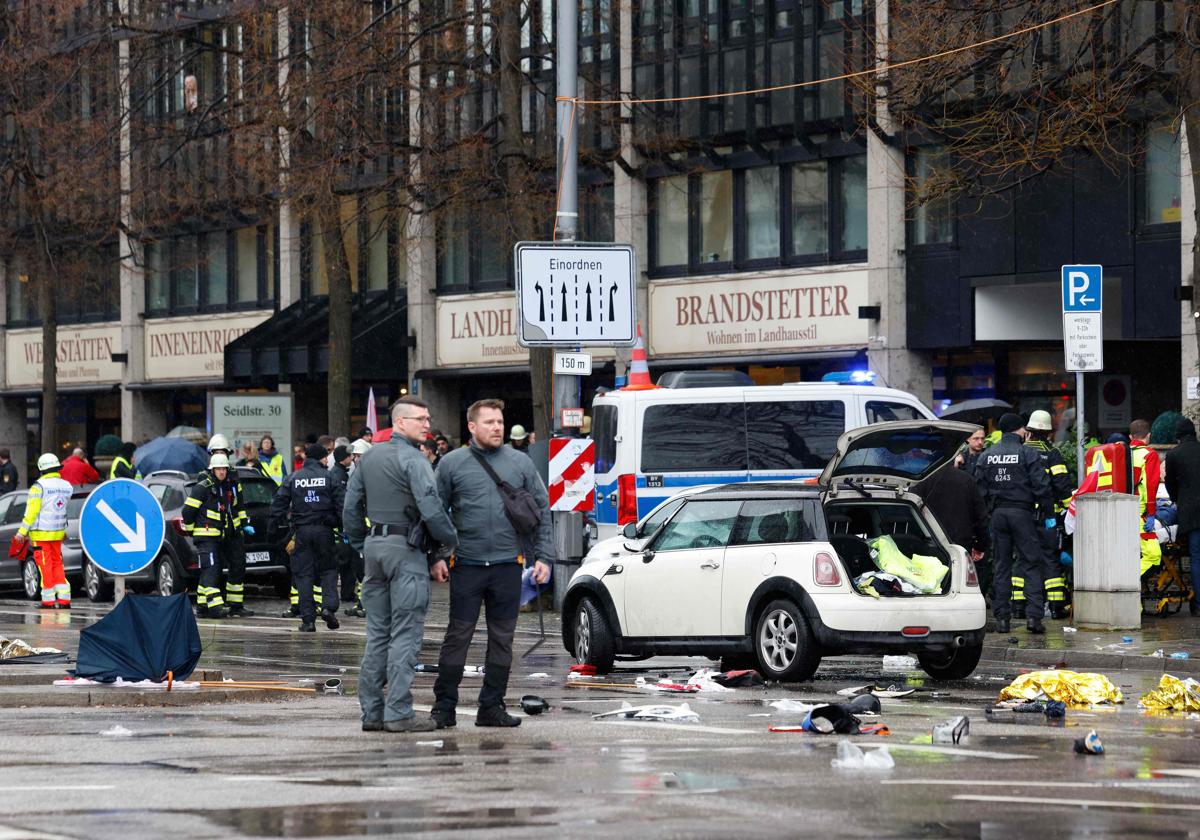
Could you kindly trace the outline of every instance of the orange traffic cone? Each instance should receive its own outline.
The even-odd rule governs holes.
[[[628,383],[620,390],[630,390],[634,391],[655,389],[660,387],[652,383],[648,369],[646,353],[639,324],[637,331],[637,337],[636,342],[632,349],[632,358],[628,378]]]

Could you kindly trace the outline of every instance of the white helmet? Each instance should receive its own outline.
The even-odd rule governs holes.
[[[222,453],[215,453],[211,455],[208,467],[209,469],[218,468],[230,468],[230,463],[228,457]]]
[[[222,434],[219,433],[212,436],[208,443],[208,451],[220,450],[233,451],[228,439]]]
[[[52,453],[45,453],[38,457],[37,466],[38,470],[42,472],[61,468],[61,464],[57,456]]]
[[[360,456],[364,454],[371,448],[372,444],[362,439],[356,439],[350,446],[351,453]]]
[[[1042,410],[1037,410],[1032,412],[1026,425],[1027,430],[1050,431],[1053,429],[1051,416],[1048,411]]]

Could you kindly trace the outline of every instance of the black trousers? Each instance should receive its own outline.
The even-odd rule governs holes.
[[[1037,533],[1032,511],[1018,508],[996,507],[991,520],[994,545],[993,615],[998,619],[1011,619],[1012,610],[1013,548],[1019,555],[1018,567],[1024,580],[1028,617],[1040,619],[1044,612],[1044,595],[1043,591],[1045,558],[1045,551]]]
[[[450,604],[448,626],[439,657],[438,677],[435,683],[435,710],[454,710],[458,701],[458,688],[477,624],[481,607],[485,609],[487,640],[484,681],[479,696],[480,709],[495,707],[503,703],[512,661],[512,645],[519,612],[523,567],[515,562],[490,566],[456,565],[450,575]]]
[[[322,612],[336,612],[338,608],[337,566],[334,554],[333,529],[327,526],[297,526],[295,535],[296,543],[291,559],[292,586],[298,591],[300,619],[305,622],[315,622],[316,608],[312,590],[314,581],[318,581],[323,595]]]
[[[340,582],[340,597],[342,602],[350,602],[358,599],[365,570],[365,565],[362,555],[350,546],[345,544],[339,544],[334,548]]]

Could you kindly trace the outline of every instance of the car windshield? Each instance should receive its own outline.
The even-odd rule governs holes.
[[[242,483],[244,504],[260,504],[269,505],[274,497],[277,487],[272,480],[247,480],[243,479]]]

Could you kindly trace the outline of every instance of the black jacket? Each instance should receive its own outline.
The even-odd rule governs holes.
[[[975,464],[974,473],[990,507],[1020,507],[1032,510],[1039,506],[1043,517],[1054,516],[1053,494],[1043,460],[1033,449],[1024,445],[1017,435],[1009,433],[1002,435],[1000,442],[982,453]]]
[[[1066,510],[1069,505],[1075,490],[1074,476],[1070,474],[1062,455],[1053,444],[1045,440],[1031,438],[1025,445],[1035,450],[1042,457],[1048,478],[1052,488],[1056,509],[1061,512]]]
[[[323,526],[333,528],[340,527],[345,491],[344,485],[322,466],[319,460],[308,458],[301,469],[287,476],[277,491],[271,505],[269,519],[271,528],[285,527],[289,511],[292,526]]]
[[[969,550],[985,551],[989,545],[988,522],[989,518],[986,506],[975,479],[961,469],[943,468],[930,477],[912,487],[912,492],[921,497],[932,512],[951,542]]]
[[[0,493],[6,493],[17,489],[19,484],[19,475],[17,469],[11,461],[0,467]]]
[[[1177,446],[1165,455],[1165,481],[1167,490],[1178,511],[1178,532],[1181,536],[1191,530],[1200,528],[1200,444],[1195,436],[1189,435],[1181,440]]]

